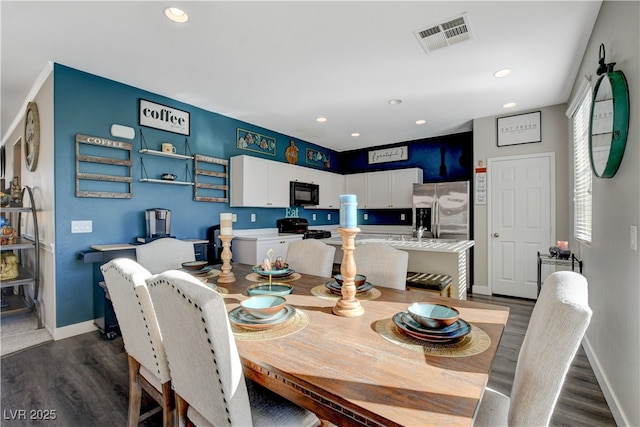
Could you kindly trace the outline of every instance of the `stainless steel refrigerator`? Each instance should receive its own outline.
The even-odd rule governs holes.
[[[457,181],[455,182],[447,182],[420,184],[414,184],[413,191],[413,229],[416,236],[421,226],[423,231],[422,236],[426,238],[440,238],[470,240],[470,183],[466,181]]]

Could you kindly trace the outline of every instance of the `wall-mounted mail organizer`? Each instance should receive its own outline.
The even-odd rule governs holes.
[[[228,160],[224,159],[216,158],[199,154],[195,154],[194,159],[194,201],[219,202],[228,202]]]
[[[115,198],[132,198],[132,153],[133,145],[127,142],[112,140],[100,137],[76,134],[76,197]]]

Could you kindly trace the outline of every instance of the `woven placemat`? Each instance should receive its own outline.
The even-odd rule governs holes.
[[[272,278],[272,283],[281,282],[288,282],[300,279],[302,274],[295,272],[290,275],[284,278]],[[255,282],[268,283],[269,281],[268,277],[264,277],[256,273],[250,273],[245,277],[247,280]]]
[[[200,274],[188,271],[187,272],[191,274],[196,278],[201,279],[206,279],[216,277],[220,275],[222,270],[212,269],[207,272],[203,274]]]
[[[309,321],[308,315],[302,311],[296,309],[294,315],[287,321],[270,329],[262,330],[248,330],[236,325],[231,322],[232,331],[236,340],[245,341],[269,340],[284,337],[293,334],[301,330],[308,325]]]
[[[205,281],[204,283],[211,288],[220,294],[227,294],[229,293],[228,289],[218,286],[214,283],[210,283]]]
[[[460,341],[455,343],[432,343],[410,337],[400,332],[391,318],[375,321],[374,329],[385,339],[404,348],[431,356],[448,357],[466,357],[480,354],[489,348],[491,340],[485,331],[476,326],[471,325],[471,332]]]
[[[324,285],[319,285],[311,289],[311,293],[316,296],[325,299],[334,300],[338,300],[341,296],[333,293]],[[375,300],[381,296],[381,291],[375,288],[368,289],[368,291],[356,294],[356,298],[359,300]]]

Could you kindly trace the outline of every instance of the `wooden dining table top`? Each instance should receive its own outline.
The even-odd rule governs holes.
[[[331,312],[338,300],[319,297],[311,291],[332,279],[302,274],[298,279],[288,282],[293,288],[292,293],[285,296],[287,303],[306,315],[308,322],[303,328],[290,335],[272,339],[250,340],[235,339],[246,376],[337,425],[354,425],[453,426],[472,425],[477,407],[485,389],[492,363],[509,314],[508,307],[446,298],[422,291],[405,291],[373,286],[381,292],[375,300],[360,300],[365,313],[357,317],[341,317]],[[476,355],[457,357],[444,357],[406,348],[382,337],[375,327],[377,323],[407,309],[408,305],[417,301],[440,303],[455,307],[469,324],[484,331],[490,340],[487,349]],[[237,307],[242,299],[248,298],[247,288],[257,282],[247,279],[252,272],[250,265],[232,264],[236,282],[219,284],[228,312]]]

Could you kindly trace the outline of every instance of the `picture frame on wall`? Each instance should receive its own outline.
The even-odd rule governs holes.
[[[541,142],[541,111],[534,112],[497,118],[497,146],[499,147],[522,144],[534,143]]]

